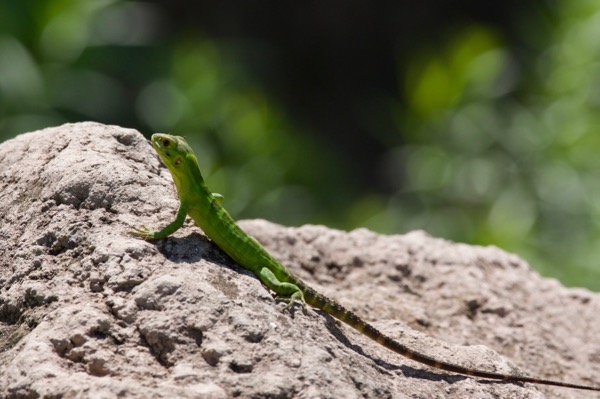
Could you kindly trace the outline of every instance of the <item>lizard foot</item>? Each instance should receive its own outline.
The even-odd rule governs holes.
[[[145,239],[154,239],[154,236],[156,231],[153,229],[143,226],[138,227],[130,226],[130,229],[128,230],[128,234],[133,236],[138,237]]]
[[[303,295],[301,291],[297,291],[289,297],[279,296],[275,297],[277,302],[286,302],[286,306],[282,309],[285,311],[291,311],[294,305],[294,304],[298,304],[302,310],[304,314],[308,314],[307,309],[306,303],[304,299]]]

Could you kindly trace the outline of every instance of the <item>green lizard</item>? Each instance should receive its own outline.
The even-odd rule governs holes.
[[[469,376],[515,382],[533,383],[596,391],[600,391],[600,387],[582,385],[531,377],[523,375],[509,375],[470,368],[438,360],[414,350],[385,335],[354,313],[312,289],[289,271],[255,240],[240,228],[222,205],[223,197],[209,191],[202,177],[195,154],[184,138],[165,134],[154,134],[151,139],[152,145],[172,175],[180,201],[180,206],[174,221],[158,232],[144,227],[130,229],[130,234],[146,239],[155,240],[167,237],[182,227],[188,214],[211,240],[241,266],[253,272],[263,284],[276,293],[277,297],[287,302],[287,308],[295,303],[308,304],[329,314],[352,327],[383,346],[405,357],[432,367]]]

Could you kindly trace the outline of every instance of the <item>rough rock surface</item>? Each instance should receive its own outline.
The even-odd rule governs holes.
[[[286,313],[259,281],[220,252],[190,221],[172,237],[152,244],[126,235],[129,225],[163,226],[173,219],[178,205],[171,178],[143,136],[134,130],[83,122],[25,134],[0,145],[0,396],[8,398],[64,397],[69,398],[229,398],[588,398],[600,395],[570,389],[487,381],[460,376],[429,368],[399,356],[318,311]],[[246,221],[241,224],[289,268],[317,290],[342,303],[390,335],[437,357],[491,370],[519,370],[535,376],[582,383],[600,384],[600,295],[581,289],[567,289],[554,280],[541,278],[522,259],[493,247],[476,247],[435,239],[420,231],[389,237],[361,229],[347,233],[318,226],[287,228],[263,221]]]

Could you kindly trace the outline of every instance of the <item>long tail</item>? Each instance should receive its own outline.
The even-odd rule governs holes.
[[[469,376],[506,381],[540,384],[594,391],[600,391],[600,387],[575,384],[526,376],[504,374],[474,369],[438,360],[434,358],[416,351],[404,345],[382,333],[374,327],[352,312],[334,301],[320,294],[311,288],[299,281],[293,283],[298,284],[303,292],[305,301],[310,305],[320,309],[352,327],[383,346],[405,357],[438,369],[444,370]]]

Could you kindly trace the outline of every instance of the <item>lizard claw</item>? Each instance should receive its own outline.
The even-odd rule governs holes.
[[[133,236],[138,237],[145,239],[153,239],[154,237],[155,230],[149,228],[145,226],[136,227],[134,226],[130,226],[130,228],[128,232],[128,234]]]
[[[286,306],[282,309],[285,311],[289,311],[293,308],[294,304],[298,304],[302,310],[304,314],[308,314],[306,307],[306,303],[304,299],[303,295],[301,291],[297,291],[289,297],[278,296],[276,299],[277,302],[286,302]]]

